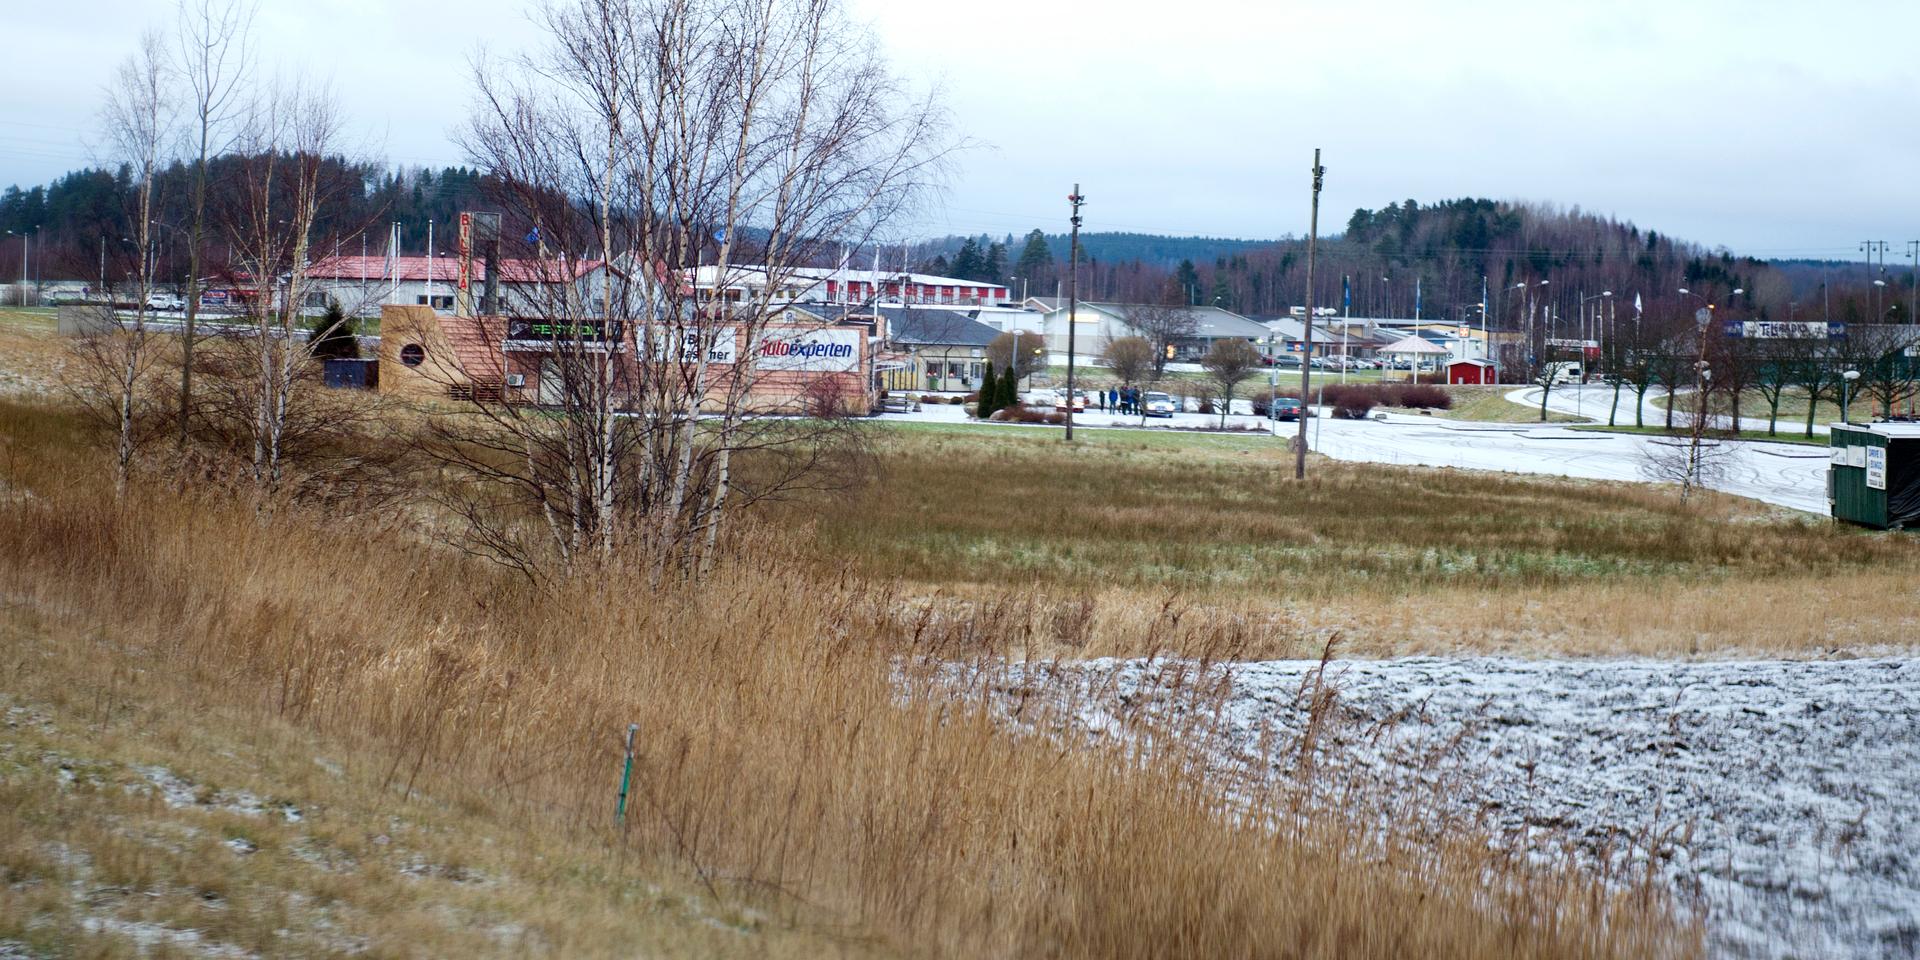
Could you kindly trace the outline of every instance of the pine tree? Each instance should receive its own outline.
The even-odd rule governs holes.
[[[983,282],[999,283],[1005,274],[1005,259],[1006,249],[1001,243],[995,242],[988,245],[982,260],[979,279]]]
[[[1199,279],[1196,266],[1190,259],[1183,259],[1179,264],[1175,274],[1174,281],[1186,303],[1193,304],[1199,293]]]
[[[330,300],[326,312],[314,327],[310,352],[315,359],[359,359],[359,345],[355,335],[355,320],[346,316],[338,300]]]
[[[997,409],[1004,409],[1020,405],[1017,370],[1011,366],[999,382],[1000,396],[997,405]],[[1014,340],[1017,347],[1018,338]]]
[[[1042,284],[1051,274],[1054,268],[1053,256],[1047,242],[1044,232],[1037,228],[1032,230],[1026,235],[1025,244],[1015,267],[1017,274],[1035,285]]]
[[[981,251],[976,239],[969,237],[964,242],[952,263],[951,268],[955,277],[967,280],[977,280],[982,267]]]
[[[976,418],[984,420],[990,418],[993,412],[998,409],[999,387],[992,362],[987,361],[978,394],[979,398],[976,409]]]

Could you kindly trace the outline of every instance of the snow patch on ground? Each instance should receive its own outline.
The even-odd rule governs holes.
[[[240,960],[259,956],[250,951],[208,940],[200,931],[189,929],[175,929],[156,923],[95,917],[82,920],[82,927],[90,933],[111,933],[127,938],[137,945],[143,955],[150,950],[163,947],[201,957]]]
[[[1832,661],[1533,661],[1499,658],[1409,658],[1379,661],[1335,661],[1324,675],[1337,694],[1334,718],[1319,734],[1316,762],[1433,799],[1435,819],[1482,819],[1507,843],[1545,860],[1569,855],[1615,874],[1652,865],[1681,900],[1706,911],[1712,955],[1730,958],[1909,958],[1920,956],[1920,659],[1897,658]],[[1317,661],[1234,664],[1220,725],[1229,739],[1224,766],[1292,777],[1298,754],[1270,751],[1273,743],[1299,742],[1311,717],[1302,696],[1312,690]],[[1156,697],[1173,662],[1133,660],[1044,669],[1083,673],[1083,689],[1101,694],[1080,707],[1087,734],[1101,737],[1122,729],[1115,713],[1179,710],[1173,699]]]

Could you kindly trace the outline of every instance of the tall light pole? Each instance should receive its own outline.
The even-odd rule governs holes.
[[[1068,198],[1072,209],[1070,251],[1068,281],[1069,303],[1067,392],[1065,400],[1066,413],[1065,440],[1070,442],[1073,438],[1076,371],[1077,280],[1078,232],[1083,220],[1079,211],[1085,200],[1077,183]]]
[[[1307,240],[1307,261],[1304,330],[1303,336],[1301,401],[1303,414],[1299,419],[1295,453],[1295,480],[1304,480],[1308,421],[1310,417],[1306,415],[1308,398],[1311,394],[1311,378],[1312,336],[1314,317],[1314,280],[1316,249],[1318,205],[1325,171],[1320,162],[1321,151],[1316,147],[1311,171],[1312,191],[1309,234]]]

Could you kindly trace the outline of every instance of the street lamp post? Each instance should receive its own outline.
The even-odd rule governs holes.
[[[17,232],[22,242],[22,254],[20,288],[20,306],[28,306],[26,298],[28,286],[29,238],[32,230],[23,230]],[[8,230],[7,235],[15,235],[16,231]]]

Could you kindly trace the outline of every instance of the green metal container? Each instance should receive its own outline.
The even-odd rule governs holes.
[[[1880,529],[1920,528],[1920,423],[1876,423],[1872,424],[1832,424],[1830,435],[1831,458],[1828,475],[1828,498],[1834,519]]]

